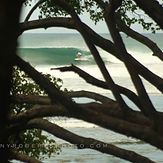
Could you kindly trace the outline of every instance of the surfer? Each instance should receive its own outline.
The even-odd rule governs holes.
[[[78,61],[86,61],[87,59],[83,54],[82,56],[81,52],[78,52],[76,55],[76,56],[75,60]]]
[[[75,55],[77,56],[75,57],[80,59],[82,56],[83,55],[79,52]]]

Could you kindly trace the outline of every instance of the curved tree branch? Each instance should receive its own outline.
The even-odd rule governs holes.
[[[33,20],[21,23],[20,24],[20,34],[27,30],[35,29],[40,28],[46,28],[44,29],[51,27],[63,27],[71,29],[75,29],[74,26],[75,26],[74,21],[70,18],[66,17],[68,18],[60,17],[55,17],[53,18],[46,18],[38,20]]]
[[[106,102],[109,106],[109,104],[111,105],[116,103],[117,102],[113,100],[108,97],[102,95],[94,92],[82,90],[80,91],[67,92],[67,95],[70,97],[76,98],[79,97],[84,97],[89,98],[93,100],[97,101],[103,104],[106,104]]]
[[[37,28],[42,28],[53,27],[55,26],[68,28],[72,29],[76,29],[78,30],[77,26],[75,25],[73,20],[68,18],[61,18],[57,19],[53,18],[49,18],[49,19],[36,20],[25,23],[20,24],[20,30],[21,28],[20,34],[21,32],[22,31]],[[163,79],[153,73],[143,65],[134,58],[129,54],[128,55],[128,60],[137,70],[141,76],[151,83],[152,84],[159,90],[162,92],[163,92]],[[83,29],[87,32],[87,36],[91,39],[94,44],[106,51],[112,54],[116,57],[122,61],[124,60],[116,53],[114,44],[109,40],[106,39],[102,37],[96,33],[90,28],[85,24],[83,22]]]
[[[93,112],[106,115],[118,118],[133,123],[147,126],[151,126],[151,122],[139,112],[137,111],[130,111],[128,116],[124,118],[122,110],[121,110],[115,102],[113,104],[112,102],[108,104],[109,103],[101,104],[97,103],[93,102],[95,103],[81,104],[80,105],[81,109],[84,109],[88,111],[90,110]],[[31,119],[36,118],[44,117],[59,116],[73,117],[76,118],[74,114],[73,113],[69,113],[62,105],[50,105],[50,103],[45,105],[39,105],[39,101],[40,99],[38,96],[38,105],[35,105],[34,107],[27,111],[16,115],[11,115],[9,118],[9,122],[12,123],[19,123],[26,122]],[[28,103],[32,102],[31,98],[32,97],[28,98]],[[21,103],[24,103],[23,99]],[[161,113],[160,116],[162,115]]]
[[[141,108],[140,108],[144,115],[150,118],[155,123],[158,121],[157,112],[152,103],[147,93],[142,81],[139,76],[138,72],[137,71],[134,67],[128,60],[128,56],[127,51],[124,44],[122,39],[117,29],[115,18],[115,10],[121,5],[122,1],[122,0],[115,1],[111,0],[108,6],[105,8],[104,15],[105,20],[110,32],[116,47],[117,53],[122,56],[123,60],[124,63],[129,73],[135,87],[137,91],[138,95],[138,96],[143,107]]]
[[[128,106],[121,96],[120,92],[119,91],[116,84],[115,84],[102,59],[97,49],[90,39],[87,34],[83,28],[83,24],[72,6],[64,0],[56,0],[56,4],[60,5],[60,7],[64,8],[72,17],[73,21],[74,20],[79,31],[83,37],[94,58],[101,72],[101,73],[106,81],[107,84],[110,85],[110,88],[114,96],[121,108],[122,110],[123,108],[125,114],[125,111],[127,115],[127,111],[125,110],[129,110],[129,108]]]
[[[32,8],[29,12],[24,21],[25,22],[27,22],[30,18],[33,13],[37,8],[38,6],[48,0],[39,0]]]
[[[151,144],[156,146],[161,149],[163,149],[163,141],[162,137],[160,137],[158,133],[155,132],[151,129],[150,128],[130,123],[127,122],[122,120],[101,114],[102,113],[93,112],[90,110],[81,109],[79,105],[77,105],[71,101],[70,100],[69,98],[65,98],[67,97],[61,93],[57,92],[60,91],[56,89],[53,84],[48,81],[45,77],[38,72],[27,63],[21,59],[17,57],[16,62],[18,66],[26,72],[29,76],[33,78],[33,80],[41,86],[49,95],[52,101],[56,101],[61,104],[64,105],[67,110],[77,118],[96,124],[105,128],[110,129],[116,132],[117,132],[143,140]],[[155,136],[155,139],[151,139],[154,138]],[[160,125],[162,124],[161,122]]]
[[[145,45],[151,50],[153,51],[153,55],[158,57],[159,59],[163,61],[163,54],[162,50],[158,47],[156,43],[155,43],[147,37],[143,36],[143,34],[141,34],[135,31],[129,27],[123,22],[118,18],[116,16],[116,22],[118,26],[119,30],[125,33],[132,38],[140,42]]]
[[[57,137],[67,141],[73,144],[77,145],[78,148],[81,149],[87,148],[94,149],[103,153],[111,154],[117,157],[133,162],[154,163],[150,160],[145,157],[142,156],[137,154],[137,153],[123,149],[120,148],[110,144],[102,142],[92,138],[87,138],[80,136],[79,136],[52,123],[46,120],[40,119],[35,119],[30,121],[29,121],[27,125],[30,128],[38,128],[46,131],[52,134]]]
[[[115,102],[115,101],[107,97],[94,92],[86,91],[82,90],[84,91],[78,91],[66,92],[65,94],[70,97],[73,98],[77,98],[84,97],[89,98],[93,100],[98,101],[102,103],[112,104],[117,102]],[[16,95],[18,96],[11,97],[12,102],[15,103],[23,103],[34,104],[45,105],[50,104],[50,99],[46,96],[27,95]]]
[[[163,13],[163,8],[159,3],[158,1],[154,0],[143,1],[141,0],[134,0],[139,7],[144,11],[163,29],[163,21],[162,17]]]
[[[51,68],[51,70],[60,70],[62,72],[72,71],[76,73],[81,77],[87,82],[93,85],[97,86],[101,88],[108,89],[110,89],[110,86],[107,85],[106,82],[105,82],[101,80],[97,79],[89,74],[78,67],[74,66],[76,65],[70,65],[72,66],[63,67],[55,68]],[[134,102],[137,107],[138,105],[138,108],[141,108],[142,107],[138,98],[136,94],[128,89],[123,87],[119,85],[117,85],[117,89],[118,88],[120,93],[124,94],[126,96],[132,101]]]

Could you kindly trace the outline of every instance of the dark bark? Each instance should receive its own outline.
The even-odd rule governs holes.
[[[28,13],[24,21],[27,22],[30,18],[33,13],[38,7],[39,5],[47,1],[45,0],[39,0],[32,8]]]
[[[154,0],[143,1],[139,0],[134,0],[139,7],[144,11],[145,11],[145,13],[149,15],[163,30],[163,21],[162,17],[163,13],[163,9],[161,5],[160,5],[158,1]]]
[[[137,153],[131,151],[125,150],[110,144],[90,138],[85,138],[81,136],[79,136],[52,123],[46,120],[40,119],[36,119],[29,121],[27,125],[30,128],[37,128],[42,129],[50,133],[71,143],[77,145],[78,148],[80,149],[89,148],[94,149],[103,153],[111,154],[117,157],[119,157],[126,160],[137,163],[138,162],[148,163],[152,163],[153,161],[150,160],[145,157],[142,156],[137,154]]]
[[[45,19],[37,21],[30,21],[29,23],[25,23],[21,24],[21,31],[38,28],[46,28],[55,26],[58,27],[63,27],[73,29],[79,30],[73,20],[67,18],[65,19],[60,18],[55,21],[55,18],[51,18],[46,20]],[[152,72],[139,62],[135,59],[129,54],[128,55],[128,62],[130,62],[135,68],[141,76],[152,84],[159,90],[162,92],[163,92],[163,79],[161,78],[157,75]],[[95,45],[112,54],[119,59],[119,60],[124,61],[122,57],[116,53],[115,47],[113,43],[109,40],[106,39],[102,37],[96,33],[85,24],[83,22],[83,28],[87,34],[87,37],[89,37],[94,45]],[[48,25],[45,25],[45,21],[46,23]]]
[[[75,11],[74,8],[65,1],[57,1],[56,4],[58,4],[62,7],[70,14],[72,18],[75,22],[78,30],[83,37],[85,41],[96,62],[96,63],[100,70],[107,84],[109,85],[114,96],[121,108],[122,109],[124,110],[124,113],[129,109],[125,102],[120,94],[119,90],[118,90],[117,86],[113,80],[105,65],[105,64],[100,55],[97,49],[93,43],[91,39],[90,39],[85,31],[84,27],[85,25],[83,24],[78,16]]]
[[[19,113],[19,114],[14,116],[14,115],[10,117],[9,118],[10,123],[16,123],[29,120],[30,119],[37,117],[52,116],[65,116],[69,117],[72,116],[74,117],[73,113],[69,113],[62,105],[50,105],[49,99],[46,98],[48,97],[44,97],[45,99],[43,100],[43,97],[33,97],[35,98],[35,102],[32,98],[33,96],[21,97],[21,102],[20,102],[19,97],[21,96],[19,96],[13,101],[19,101],[19,103],[22,103],[26,102],[27,103],[33,104],[33,101],[35,104],[36,99],[38,105],[35,106],[31,109],[30,110],[23,113]],[[122,119],[136,124],[140,124],[146,126],[150,126],[152,125],[150,121],[145,117],[144,117],[142,113],[137,111],[131,111],[129,112],[127,117],[124,117],[123,114],[122,110],[118,107],[117,103],[115,102],[101,104],[97,103],[93,102],[95,103],[84,104],[80,104],[81,109],[90,110],[100,114],[100,113]],[[41,102],[44,101],[44,105],[40,105],[43,103]],[[160,114],[159,112],[160,117],[162,116],[161,112]],[[28,102],[27,100],[28,98]]]
[[[102,103],[113,104],[111,103],[116,103],[115,101],[107,97],[100,94],[94,92],[86,91],[82,90],[84,91],[78,91],[66,92],[65,94],[69,97],[73,98],[73,97],[77,98],[77,97],[81,98],[79,97],[86,97]],[[50,104],[50,100],[47,96],[43,96],[29,95],[30,96],[24,95],[18,95],[14,97],[10,97],[12,98],[12,102],[15,103],[15,102],[18,103],[28,103],[44,105]],[[38,102],[39,99],[39,104]]]
[[[42,129],[72,143],[78,144],[79,149],[82,142],[85,148],[89,148],[91,143],[94,145],[94,149],[102,152],[111,154],[124,159],[134,162],[151,162],[151,161],[130,151],[123,150],[108,144],[109,148],[105,147],[99,149],[95,148],[97,144],[103,145],[104,143],[90,138],[84,138],[69,132],[47,121],[39,119],[33,119],[37,117],[56,116],[61,116],[72,117],[96,124],[107,129],[113,130],[113,131],[142,140],[163,150],[162,125],[163,121],[162,117],[162,113],[156,112],[147,94],[140,77],[141,76],[151,83],[163,93],[163,79],[151,72],[132,57],[126,50],[120,35],[117,29],[114,13],[121,3],[121,0],[115,1],[111,0],[109,8],[107,8],[108,3],[102,3],[104,1],[94,0],[106,9],[106,22],[110,30],[114,43],[114,44],[110,41],[101,37],[80,20],[73,7],[66,0],[56,0],[55,3],[67,11],[71,16],[71,18],[52,18],[36,21],[26,22],[22,24],[20,26],[19,34],[25,30],[30,29],[43,27],[46,28],[55,26],[75,29],[78,30],[83,37],[95,60],[106,82],[96,79],[85,72],[74,66],[59,68],[62,71],[73,71],[77,73],[89,83],[111,90],[115,96],[116,102],[107,98],[91,92],[80,92],[64,93],[59,90],[42,75],[29,65],[17,56],[15,58],[15,63],[31,77],[40,87],[46,91],[50,99],[42,97],[37,97],[31,100],[31,97],[21,96],[17,97],[15,101],[19,103],[23,102],[36,104],[40,103],[43,106],[35,105],[32,109],[14,116],[9,116],[10,125],[11,125],[6,133],[10,134],[20,130],[25,129],[25,127]],[[138,96],[133,92],[114,83],[96,47],[98,46],[117,57],[119,59],[124,62],[130,74],[138,93]],[[161,59],[161,54],[155,45],[147,39],[128,29],[128,32],[125,25],[120,27],[127,33],[127,32],[133,37],[145,44],[156,52],[158,52],[158,55]],[[158,4],[151,0],[143,3],[138,0],[134,1],[148,13],[150,11],[149,4],[153,4],[158,10],[158,14],[162,13],[162,9]],[[88,97],[100,101],[100,103],[77,104],[70,98],[75,97]],[[121,96],[121,94],[124,94],[132,100],[137,105],[141,112],[134,111],[128,107]],[[30,18],[30,16],[40,3],[44,2],[44,0],[40,0],[32,9],[26,19],[26,21]],[[151,16],[161,26],[161,21],[157,14],[152,13]],[[144,9],[144,4],[149,5]],[[13,54],[15,54],[15,49],[12,49]],[[14,39],[16,38],[17,34],[16,34]],[[155,125],[153,128],[153,122]],[[15,48],[16,45],[12,46]]]
[[[142,81],[139,76],[138,72],[137,71],[134,67],[128,60],[128,56],[127,51],[118,30],[117,29],[115,17],[115,10],[120,6],[122,1],[120,1],[117,5],[116,1],[111,0],[108,6],[105,10],[104,17],[107,25],[109,29],[111,35],[116,47],[117,54],[121,55],[123,59],[125,65],[129,73],[135,87],[137,91],[139,99],[143,107],[141,108],[140,108],[144,115],[145,115],[155,122],[156,123],[158,118],[157,116],[157,112],[152,103],[147,93]]]
[[[110,90],[110,86],[105,82],[101,80],[97,79],[84,71],[80,69],[80,68],[73,65],[67,67],[51,68],[51,70],[60,70],[61,72],[72,71],[76,73],[81,77],[87,82],[91,84],[101,88],[108,89]],[[137,107],[138,105],[138,108],[141,108],[142,107],[138,98],[136,94],[128,89],[123,87],[119,85],[117,85],[117,89],[118,88],[120,93],[125,95],[126,96],[132,101],[134,102]]]
[[[5,126],[6,128],[8,114],[9,110],[10,99],[9,96],[12,83],[11,84],[12,76],[12,68],[13,64],[14,56],[16,52],[18,28],[20,9],[22,4],[22,0],[16,1],[2,0],[0,3],[0,22],[1,20],[0,27],[0,74],[1,78],[0,83],[0,108],[1,106],[0,113],[0,144],[6,145],[7,141],[6,132]],[[6,163],[8,159],[8,152],[6,148],[0,148],[0,150],[1,162],[5,162]]]
[[[162,50],[158,47],[156,43],[151,40],[147,37],[142,34],[139,33],[135,31],[129,27],[122,21],[117,17],[116,18],[116,22],[118,26],[119,30],[125,33],[132,38],[147,46],[153,53],[153,55],[158,57],[159,59],[163,61],[163,54]]]
[[[20,30],[19,34],[23,33],[25,31],[33,29],[42,28],[46,29],[50,27],[63,27],[67,28],[74,29],[74,25],[75,25],[72,19],[70,18],[58,17],[54,17],[56,18],[47,18],[38,20],[34,20],[21,23],[20,24]]]

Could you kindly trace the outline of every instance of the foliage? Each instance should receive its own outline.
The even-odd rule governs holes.
[[[155,33],[157,29],[158,30],[160,29],[157,24],[152,21],[144,12],[145,11],[143,11],[131,0],[123,0],[122,3],[122,4],[118,10],[117,9],[117,13],[121,16],[121,18],[126,24],[126,25],[130,26],[136,23],[140,24],[143,28],[143,29],[149,31],[147,30],[151,30],[154,34]]]
[[[76,0],[68,0],[69,4],[72,5],[75,10],[77,14],[82,15],[85,11],[90,13],[90,19],[91,19],[96,23],[104,18],[103,17],[102,11],[98,4],[95,2],[91,0],[80,0],[82,1]],[[39,18],[47,17],[62,16],[68,16],[69,14],[64,10],[56,5],[54,0],[48,0],[39,6],[40,12]]]
[[[120,15],[122,20],[126,23],[126,25],[130,26],[134,24],[140,24],[143,28],[145,30],[150,30],[154,33],[161,28],[154,22],[131,0],[123,0],[122,3],[122,5],[118,8],[117,12],[119,16]],[[100,7],[98,3],[92,0],[80,0],[82,1],[76,0],[68,0],[69,4],[73,6],[77,14],[81,15],[85,12],[88,12],[90,15],[90,19],[94,21],[96,23],[95,24],[101,20],[103,20],[103,9],[101,8]],[[47,0],[39,6],[40,12],[39,18],[41,19],[42,18],[61,16],[68,16],[69,14],[64,10],[56,5],[54,0]]]
[[[58,153],[60,149],[57,145],[53,139],[49,139],[47,135],[46,137],[41,130],[37,129],[32,129],[34,130],[30,130],[22,131],[11,136],[9,140],[11,144],[17,144],[16,146],[18,151],[20,152],[36,158],[43,159],[45,155],[46,156],[50,157],[53,153]],[[33,82],[25,73],[21,71],[17,68],[14,68],[13,79],[13,87],[11,91],[11,95],[17,95],[21,94],[28,95],[45,95],[45,92],[40,89],[38,85]],[[25,104],[11,104],[11,113],[13,114],[17,114],[21,112],[24,112],[32,107],[34,105],[23,103]],[[62,85],[62,80],[53,77],[48,74],[47,73],[46,77],[55,84],[55,86],[59,88],[60,89]]]

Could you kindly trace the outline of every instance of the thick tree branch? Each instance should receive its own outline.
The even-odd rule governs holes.
[[[33,13],[38,7],[38,6],[48,0],[39,0],[31,9],[27,15],[24,21],[27,22],[30,18]]]
[[[66,92],[67,96],[71,97],[72,98],[77,98],[84,97],[89,98],[93,100],[98,101],[102,103],[107,103],[107,104],[111,103],[109,104],[115,103],[115,101],[107,97],[93,92],[86,91],[82,90],[84,91],[76,91],[70,92]],[[18,96],[11,97],[13,103],[21,103],[36,104],[45,105],[50,104],[50,99],[46,96],[42,96],[30,95],[26,96],[28,95],[16,95]]]
[[[64,67],[55,68],[51,68],[51,70],[60,70],[61,72],[72,71],[76,73],[81,77],[87,82],[98,87],[106,89],[110,89],[110,86],[106,84],[107,83],[94,77],[89,74],[78,67],[77,67],[73,65],[70,66]],[[117,89],[118,88],[120,93],[125,95],[126,96],[132,101],[134,102],[137,107],[138,105],[138,108],[142,107],[138,98],[136,94],[128,89],[123,87],[119,85],[117,85]]]
[[[163,13],[163,8],[159,3],[158,1],[154,0],[143,1],[141,0],[134,0],[139,7],[144,11],[145,11],[145,13],[149,15],[163,30],[163,21],[162,17]]]
[[[115,156],[132,162],[137,162],[150,163],[154,162],[142,156],[137,154],[137,153],[123,149],[120,148],[110,144],[102,142],[92,138],[87,138],[80,136],[77,135],[54,124],[46,120],[40,119],[35,119],[30,121],[29,121],[27,125],[30,128],[38,128],[46,131],[52,134],[57,137],[67,141],[73,144],[78,145],[76,146],[80,149],[89,148],[94,149],[103,153],[111,154]]]
[[[142,35],[144,34],[141,34],[135,31],[129,27],[123,22],[118,18],[116,16],[116,22],[118,26],[119,30],[125,33],[132,38],[140,42],[145,45],[152,51],[153,51],[153,55],[158,57],[159,59],[163,61],[163,54],[162,50],[158,47],[156,43],[155,43],[147,37],[145,36]]]
[[[59,116],[65,116],[70,117],[70,115],[68,111],[61,105],[52,105],[48,104],[50,105],[37,105],[32,108],[29,110],[25,112],[17,114],[18,115],[11,115],[9,118],[9,123],[13,123],[12,124],[16,123],[20,123],[29,121],[30,119],[46,117]],[[38,100],[39,102],[39,99]]]
[[[14,1],[6,0],[1,0],[0,3],[0,100],[0,105],[1,109],[0,110],[0,144],[6,144],[8,140],[7,141],[6,130],[7,119],[9,112],[10,98],[10,93],[12,85],[12,72],[14,56],[16,51],[17,43],[17,35],[19,27],[19,21],[20,11],[22,6],[23,0]],[[2,163],[7,163],[8,161],[8,149],[4,148],[0,148],[0,152],[1,160]]]
[[[111,90],[114,96],[121,108],[122,110],[123,108],[124,112],[129,109],[127,105],[121,96],[116,84],[114,82],[103,61],[97,49],[90,39],[87,34],[83,28],[83,24],[72,6],[64,0],[56,0],[56,4],[60,5],[60,7],[62,7],[71,15],[73,20],[74,20],[79,31],[83,37],[94,58],[103,76],[106,81],[107,84],[110,85]]]
[[[128,116],[124,118],[122,110],[118,107],[117,103],[114,102],[102,104],[96,103],[80,104],[81,109],[84,109],[88,111],[90,110],[97,113],[107,115],[125,120],[132,123],[139,124],[147,126],[151,126],[151,122],[139,112],[137,111],[130,111]],[[73,116],[73,113],[69,113],[62,105],[50,105],[50,103],[48,103],[45,105],[39,105],[40,99],[40,97],[37,97],[38,101],[38,105],[35,106],[29,110],[25,112],[17,114],[18,115],[11,115],[9,118],[9,122],[12,123],[20,123],[25,122],[31,119],[36,118],[42,117],[57,116],[61,116],[72,117],[76,118],[74,114]],[[32,102],[31,97],[27,96],[28,97],[24,99],[27,101],[26,99],[28,99],[28,103]],[[21,103],[24,103],[23,99],[21,97],[22,101]],[[41,102],[42,104],[42,100],[41,98]],[[45,99],[47,99],[46,96]]]
[[[56,17],[52,18],[48,18],[37,20],[28,21],[26,22],[20,23],[20,34],[27,30],[40,28],[44,28],[46,29],[50,27],[63,27],[71,29],[74,29],[75,24],[74,23],[72,19],[70,18],[59,17]]]
[[[122,115],[120,111],[118,114],[118,109],[112,108],[114,109],[110,109],[109,110],[108,105],[105,107],[103,106],[99,107],[100,105],[99,103],[95,108],[94,105],[89,105],[91,104],[87,105],[83,105],[83,107],[80,106],[80,114],[76,114],[77,110],[75,111],[68,112],[67,116],[70,115],[75,118],[84,120],[85,121],[98,125],[105,128],[110,129],[116,132],[117,132],[143,140],[161,149],[163,149],[163,140],[161,136],[148,127],[144,126],[149,124],[150,123],[145,120],[143,123],[143,119],[141,120],[141,116],[137,115],[139,116],[136,117],[137,114],[133,114],[133,116],[129,115],[124,121],[123,119],[124,117],[122,112]],[[12,133],[16,130],[20,130],[18,126],[13,127],[8,131],[10,134]],[[126,120],[127,118],[131,118],[134,120],[128,120],[131,122],[127,122]],[[39,116],[39,111],[37,115],[37,111],[35,112],[36,117]],[[140,119],[135,123],[136,118]],[[24,123],[19,123],[19,125],[24,125]],[[100,110],[103,108],[105,110]],[[68,110],[65,107],[66,111]],[[55,115],[57,112],[56,110]],[[65,113],[65,111],[62,112]],[[41,113],[44,114],[44,112]],[[85,112],[85,114],[82,113]],[[140,120],[141,121],[141,122],[138,121]],[[22,129],[21,126],[20,129]],[[113,116],[114,114],[114,118]]]
[[[49,18],[51,19],[46,19],[31,21],[29,23],[21,24],[20,29],[21,27],[21,31],[27,30],[29,29],[49,27],[45,25],[45,24],[49,22],[49,26],[51,27],[57,25],[55,26],[62,27],[66,27],[72,29],[76,29],[78,30],[76,26],[72,20],[65,18],[62,22],[62,18],[57,19],[56,22],[56,24],[53,18]],[[152,84],[159,90],[162,92],[163,92],[163,81],[160,77],[153,73],[145,67],[135,59],[129,54],[128,55],[128,60],[137,70],[141,76],[151,83]],[[122,61],[123,61],[122,57],[117,54],[115,48],[114,44],[110,41],[102,37],[96,33],[85,24],[83,22],[83,29],[87,32],[87,36],[91,39],[93,43],[101,48],[106,51],[112,54],[116,57]],[[65,19],[65,23],[64,21]]]
[[[20,104],[19,103],[36,104],[37,106],[37,104],[42,105],[47,105],[51,104],[51,101],[48,96],[44,96],[30,95],[25,95],[21,94],[13,97],[12,95],[11,99],[12,103],[16,104],[16,103]]]
[[[123,61],[130,75],[134,85],[136,89],[141,103],[143,107],[141,108],[140,108],[142,112],[154,122],[157,122],[158,117],[157,116],[157,112],[154,107],[151,101],[141,80],[137,71],[133,66],[128,60],[128,56],[127,51],[124,44],[122,39],[117,29],[115,18],[115,11],[119,5],[121,5],[122,0],[115,1],[111,0],[109,4],[105,9],[104,17],[107,25],[108,27],[116,47],[117,53],[123,57]]]
[[[52,83],[44,76],[36,70],[28,63],[21,59],[20,57],[16,56],[15,59],[15,64],[19,67],[31,77],[42,89],[46,91],[51,100],[51,101],[53,104],[60,103],[64,105],[68,109],[71,111],[73,111],[75,110],[79,115],[80,109],[70,98],[66,97],[66,95],[57,88],[55,87],[53,83]],[[76,109],[77,108],[79,109]]]

